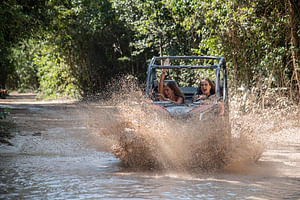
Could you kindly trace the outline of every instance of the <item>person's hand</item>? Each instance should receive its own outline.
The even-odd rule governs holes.
[[[160,101],[166,101],[166,99],[162,94],[158,94],[158,97]]]
[[[208,98],[207,97],[206,95],[200,95],[199,98],[200,100],[204,100]]]
[[[207,99],[207,96],[205,95],[196,95],[193,99],[194,103],[196,101],[203,100]]]
[[[170,59],[168,57],[164,62],[164,66],[169,66],[170,64]]]
[[[199,101],[199,95],[195,95],[193,98],[193,102]]]
[[[166,73],[166,69],[162,69],[162,74],[165,74]]]

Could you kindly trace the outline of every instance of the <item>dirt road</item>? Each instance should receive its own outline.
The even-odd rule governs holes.
[[[105,115],[108,124],[110,120],[106,117],[110,111],[102,112],[111,108],[92,104],[88,106],[72,101],[35,101],[35,94],[12,94],[8,99],[0,99],[1,108],[8,107],[12,110],[8,119],[13,120],[16,126],[10,130],[14,137],[7,139],[11,145],[0,143],[0,155],[1,159],[0,170],[0,198],[10,199],[23,198],[61,198],[65,199],[86,198],[133,198],[197,199],[300,199],[300,126],[296,118],[288,119],[278,124],[278,120],[269,118],[261,119],[262,115],[235,116],[233,111],[232,117],[233,135],[249,134],[256,141],[264,141],[262,156],[256,163],[251,163],[240,161],[254,149],[244,148],[245,144],[241,142],[236,160],[226,171],[209,174],[188,174],[176,172],[137,172],[129,171],[120,167],[120,161],[109,152],[109,144],[103,137],[99,137],[93,133],[93,129],[88,129],[89,119],[93,115],[93,124],[97,124],[96,129],[101,129],[103,124],[97,121],[97,116]]]

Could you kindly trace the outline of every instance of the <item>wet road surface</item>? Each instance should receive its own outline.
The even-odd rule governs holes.
[[[108,149],[103,140],[90,132],[86,125],[84,110],[79,104],[71,102],[36,102],[29,98],[13,97],[16,99],[1,100],[0,107],[11,107],[11,117],[17,124],[14,137],[9,140],[13,145],[0,144],[0,199],[300,199],[300,142],[296,136],[300,134],[298,127],[286,130],[295,138],[291,141],[272,145],[264,152],[262,157],[256,164],[250,163],[243,166],[236,166],[236,169],[229,172],[195,173],[164,171],[147,171],[127,169],[122,167],[121,163]],[[95,107],[95,109],[111,109]]]

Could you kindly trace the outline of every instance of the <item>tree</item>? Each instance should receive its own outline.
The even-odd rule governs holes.
[[[85,1],[72,3],[71,8],[59,7],[56,8],[59,14],[57,19],[52,23],[57,24],[57,31],[54,39],[67,60],[68,65],[71,67],[70,73],[77,81],[79,90],[80,88],[81,95],[86,96],[98,93],[104,88],[111,78],[128,71],[128,66],[130,66],[126,58],[130,55],[128,46],[129,42],[127,29],[123,25],[118,19],[117,15],[108,0],[101,1],[91,0],[83,0]]]
[[[5,86],[8,75],[14,71],[14,66],[11,65],[8,58],[11,53],[11,48],[20,41],[24,38],[30,37],[30,36],[38,31],[43,26],[47,26],[50,21],[47,12],[50,8],[49,7],[48,1],[40,0],[27,0],[22,2],[13,0],[3,0],[0,5],[0,43],[1,47],[0,56],[0,83],[4,88]]]

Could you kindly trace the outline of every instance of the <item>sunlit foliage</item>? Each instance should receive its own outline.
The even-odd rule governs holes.
[[[82,97],[100,93],[110,80],[120,74],[129,73],[134,75],[142,82],[144,81],[147,65],[152,56],[171,55],[198,55],[225,56],[228,64],[230,83],[230,87],[234,89],[242,87],[250,91],[255,89],[258,100],[266,96],[269,88],[277,88],[284,95],[295,100],[300,99],[300,74],[299,70],[300,24],[300,2],[296,0],[242,0],[200,0],[107,0],[99,1],[95,0],[35,1],[12,1],[4,0],[0,7],[1,27],[0,34],[1,54],[1,84],[21,88],[33,87],[45,91],[41,81],[52,83],[51,79],[57,76],[48,74],[55,73],[60,74],[64,71],[65,77],[61,81],[53,84],[64,85],[55,87],[65,91],[70,82]],[[53,71],[37,65],[48,66],[39,62],[35,62],[31,60],[34,51],[43,52],[36,49],[39,45],[31,46],[30,41],[36,45],[40,41],[47,41],[50,53],[46,56],[57,69]],[[13,84],[6,78],[14,76],[18,82]],[[35,69],[44,69],[44,78],[40,78],[41,71]],[[55,93],[54,89],[45,94]],[[23,44],[27,44],[27,48],[22,48]],[[181,74],[187,77],[192,74]]]

